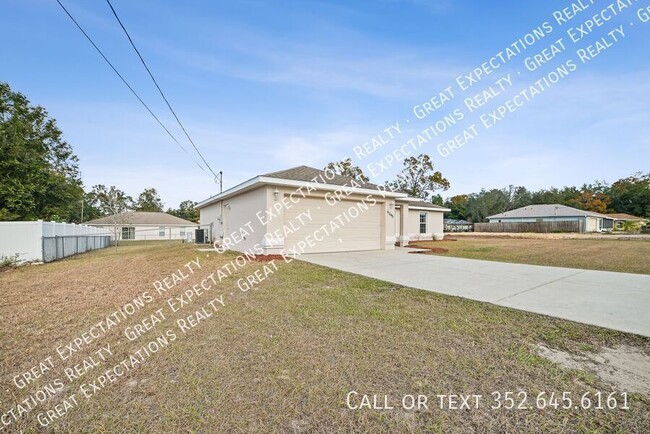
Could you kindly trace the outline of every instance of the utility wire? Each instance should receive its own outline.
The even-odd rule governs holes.
[[[111,68],[127,87],[145,108],[149,113],[182,150],[186,153],[189,153],[185,148],[167,128],[153,112],[149,107],[120,73],[104,54],[101,50],[84,30],[80,25],[65,7],[60,0],[56,0],[59,5],[82,33]],[[204,172],[209,176],[210,176],[201,165],[193,159],[194,163]]]
[[[170,111],[173,115],[179,125],[187,138],[205,165],[210,171],[214,175],[215,179],[219,179],[219,175],[214,172],[195,144],[177,115],[158,83],[137,47],[134,43],[132,38],[119,17],[110,0],[106,0],[112,12],[136,53],[147,72],[155,85]]]

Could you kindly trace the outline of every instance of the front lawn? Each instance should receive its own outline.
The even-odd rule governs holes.
[[[541,432],[650,432],[650,397],[636,393],[629,394],[629,409],[490,409],[494,392],[528,393],[527,405],[534,405],[539,392],[568,393],[578,402],[585,393],[620,391],[585,370],[565,370],[537,355],[533,349],[539,343],[577,353],[626,344],[650,354],[650,339],[462,299],[402,287],[301,262],[251,263],[226,273],[224,267],[236,256],[196,251],[192,245],[167,246],[131,246],[101,250],[45,265],[31,266],[0,273],[0,402],[3,414],[47,384],[62,378],[63,388],[4,429],[12,432],[39,430],[38,414],[50,421],[49,429],[64,432]],[[65,346],[120,307],[142,295],[147,290],[153,299],[115,327],[70,355]],[[170,329],[177,336],[136,367],[93,390],[87,385],[106,377],[105,372]],[[438,409],[436,394],[479,394],[485,397],[479,409],[464,410]],[[194,291],[193,299],[173,313],[166,299],[184,294],[218,270],[230,275],[200,296]],[[51,355],[54,367],[20,390],[12,378],[34,367]],[[361,403],[361,394],[377,394],[381,405],[386,394],[393,409],[348,409],[345,398],[353,391],[352,405]],[[127,326],[150,323],[160,308],[166,318],[131,342],[124,333]],[[404,395],[428,395],[429,410],[409,411],[399,405]],[[222,296],[223,303],[208,318],[198,314],[208,301]],[[252,275],[253,287],[244,293],[237,284],[237,279]],[[75,393],[78,404],[64,410],[63,402]],[[68,381],[64,370],[74,368],[79,378]],[[185,334],[177,321],[196,325]],[[184,266],[198,256],[201,268]],[[94,393],[87,399],[81,391],[82,383]],[[79,371],[90,355],[96,364]],[[70,358],[63,360],[56,350],[60,345]],[[173,286],[160,297],[155,288]],[[96,350],[110,345],[110,354]]]
[[[650,241],[646,240],[540,239],[485,237],[455,237],[449,233],[443,241],[423,241],[411,242],[412,246],[435,249],[430,254],[435,254],[472,259],[574,268],[646,274],[650,274]]]

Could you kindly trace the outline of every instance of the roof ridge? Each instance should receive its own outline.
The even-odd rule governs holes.
[[[117,216],[127,216],[126,220],[117,223],[121,224],[148,224],[165,226],[165,224],[176,225],[184,224],[188,226],[198,224],[163,211],[125,211],[127,212],[118,213],[100,217],[83,223],[88,225],[99,224],[115,224]],[[134,217],[137,220],[138,215],[140,217],[148,217],[154,219],[154,221],[133,221]]]
[[[258,175],[260,177],[268,177],[308,182],[312,181],[320,176],[322,183],[330,183],[334,185],[343,185],[352,182],[358,183],[362,187],[378,188],[378,185],[373,183],[360,181],[350,176],[338,174],[328,169],[320,169],[305,165],[301,165],[284,170]],[[296,174],[301,170],[304,172],[313,172],[318,173],[318,177],[308,173]],[[327,176],[328,171],[334,176]],[[331,182],[339,180],[339,183]],[[339,184],[341,181],[344,184]]]
[[[540,217],[563,216],[592,216],[610,218],[605,214],[583,210],[563,204],[531,204],[521,207],[509,210],[489,216],[487,218],[496,218],[503,217],[501,218],[514,217]],[[538,210],[550,210],[545,214],[540,213],[536,215],[519,215],[526,211],[533,211]],[[551,213],[550,209],[559,210],[566,214],[560,215],[555,213]]]
[[[281,170],[267,173],[259,175],[257,176],[270,176],[276,174],[282,173],[301,168],[307,168],[317,170],[319,170],[312,167],[304,165],[298,165],[300,166],[296,166]]]

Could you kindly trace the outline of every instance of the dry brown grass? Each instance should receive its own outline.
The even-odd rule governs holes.
[[[580,239],[533,239],[482,237],[471,238],[466,236],[455,238],[450,234],[452,240],[411,242],[413,246],[448,249],[447,253],[436,251],[430,253],[464,258],[528,264],[645,274],[650,274],[650,263],[647,259],[650,255],[650,240]]]
[[[53,423],[51,427],[61,432],[418,432],[650,432],[650,400],[646,396],[632,395],[630,410],[481,410],[379,411],[346,409],[345,396],[350,391],[399,397],[405,394],[472,393],[488,395],[493,391],[570,391],[575,394],[611,388],[586,372],[563,370],[530,351],[538,342],[576,352],[625,343],[650,352],[648,339],[471,301],[401,287],[300,262],[281,265],[279,271],[255,289],[241,294],[232,278],[223,282],[218,292],[226,294],[226,305],[219,313],[122,378]],[[27,393],[12,386],[12,376],[29,368],[112,311],[151,287],[153,282],[196,256],[192,246],[178,245],[171,247],[125,246],[118,255],[108,249],[53,263],[0,273],[0,380],[2,413]],[[86,374],[90,381],[129,352],[174,323],[172,317],[152,334],[130,343],[120,334],[123,327],[99,340],[113,345],[115,354],[106,364]],[[194,282],[233,257],[198,252],[205,271]],[[27,431],[39,429],[34,416],[41,408],[11,427]],[[252,263],[239,277],[265,264]],[[44,384],[61,373],[54,372],[37,384]],[[158,300],[146,310],[151,313],[163,303]],[[45,409],[58,403],[58,396],[45,404]],[[65,394],[73,393],[79,383],[73,383]],[[130,324],[145,316],[139,313]]]

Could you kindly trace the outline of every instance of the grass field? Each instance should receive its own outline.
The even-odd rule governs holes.
[[[585,392],[613,392],[612,387],[585,370],[564,370],[537,355],[532,348],[540,343],[578,353],[626,344],[650,353],[649,339],[453,297],[409,289],[296,261],[278,264],[276,271],[246,293],[235,282],[267,264],[251,262],[174,314],[164,300],[182,293],[234,259],[233,254],[199,253],[191,245],[175,245],[171,247],[143,245],[101,250],[45,265],[24,267],[0,273],[0,406],[2,414],[55,379],[64,379],[61,390],[3,430],[7,432],[40,431],[37,416],[50,409],[49,429],[66,432],[520,432],[650,432],[650,396],[630,394],[629,410],[491,409],[491,392],[526,391],[532,405],[538,392],[569,392],[578,400]],[[139,295],[148,290],[154,300],[119,325],[63,361],[55,349],[66,344]],[[86,399],[79,388],[101,377],[104,372],[167,330],[173,330],[178,337],[142,363]],[[363,394],[389,395],[393,405],[405,394],[430,395],[430,410],[408,411],[396,405],[394,410],[350,410],[346,405],[346,395],[353,390]],[[480,409],[462,410],[435,409],[435,394],[482,394],[486,398]],[[201,268],[162,297],[155,291],[154,283],[182,267],[198,255]],[[225,303],[212,316],[184,334],[176,321],[192,314],[221,294]],[[55,366],[25,388],[18,390],[11,379],[51,355]],[[77,365],[108,343],[112,353],[77,379],[67,380],[64,369]],[[161,307],[167,318],[135,341],[128,341],[123,330],[155,313]],[[71,394],[76,394],[77,404],[62,411]]]
[[[530,239],[487,237],[462,237],[454,238],[452,234],[442,241],[420,241],[410,243],[414,246],[429,248],[437,248],[431,253],[441,255],[465,258],[517,263],[587,269],[646,274],[650,274],[650,242],[646,240],[543,239]],[[437,249],[445,249],[444,252]]]

